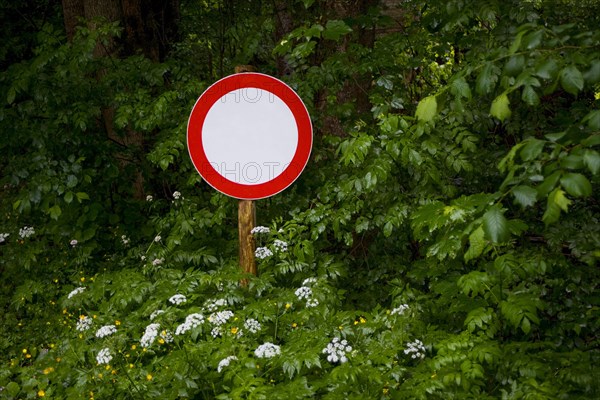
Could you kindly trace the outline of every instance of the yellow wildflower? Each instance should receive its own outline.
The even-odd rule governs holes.
[[[37,393],[38,396],[41,397],[45,397],[45,391],[43,390],[39,390]]]

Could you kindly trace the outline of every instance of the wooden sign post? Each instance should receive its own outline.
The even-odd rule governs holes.
[[[256,217],[254,200],[270,197],[284,190],[296,180],[306,166],[312,147],[312,126],[308,112],[300,97],[285,83],[270,76],[253,72],[251,66],[238,66],[235,73],[216,82],[199,97],[189,117],[187,133],[188,151],[195,168],[206,182],[221,193],[238,199],[239,266],[243,272],[256,275],[257,271],[255,260],[255,243],[251,232],[255,225]],[[247,281],[243,279],[242,284],[246,285]]]

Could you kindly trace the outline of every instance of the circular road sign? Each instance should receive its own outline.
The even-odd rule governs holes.
[[[241,73],[226,77],[213,84],[200,96],[193,108],[188,122],[187,139],[189,154],[196,169],[205,181],[215,189],[231,197],[250,200],[270,197],[284,190],[296,180],[306,165],[312,148],[312,125],[307,109],[298,95],[286,83],[267,75],[256,73]]]

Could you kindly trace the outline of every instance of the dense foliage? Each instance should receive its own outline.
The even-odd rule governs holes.
[[[2,107],[0,111],[0,300],[0,398],[237,398],[552,399],[589,399],[600,396],[599,348],[600,168],[600,3],[596,1],[388,1],[359,15],[342,15],[327,1],[295,1],[292,30],[277,38],[277,3],[249,2],[243,6],[217,0],[181,2],[181,37],[163,63],[137,55],[128,57],[96,56],[93,49],[123,34],[119,24],[99,23],[82,28],[67,42],[57,6],[31,19],[38,31],[14,36],[0,51]],[[307,103],[315,125],[315,142],[309,165],[299,180],[282,194],[258,202],[257,245],[271,251],[258,261],[259,276],[243,276],[237,265],[237,202],[217,193],[203,183],[191,165],[185,145],[186,120],[199,93],[238,64],[253,64],[262,72],[278,75],[278,65],[286,65],[285,79]],[[143,147],[110,138],[102,121],[112,109],[117,136],[144,135]],[[135,193],[134,179],[142,174],[144,194]],[[2,17],[9,32],[18,32],[9,16]]]

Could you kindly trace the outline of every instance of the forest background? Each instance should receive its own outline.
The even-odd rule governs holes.
[[[282,398],[501,399],[590,399],[600,397],[599,292],[600,1],[594,0],[428,0],[311,0],[295,1],[169,0],[2,0],[0,10],[0,310],[0,397],[73,399],[160,398],[278,399]],[[188,116],[195,101],[207,87],[243,64],[286,81],[306,102],[314,124],[314,147],[307,169],[292,186],[277,196],[257,202],[257,246],[265,248],[255,277],[242,275],[237,264],[237,201],[219,194],[202,181],[189,160],[185,138]]]

